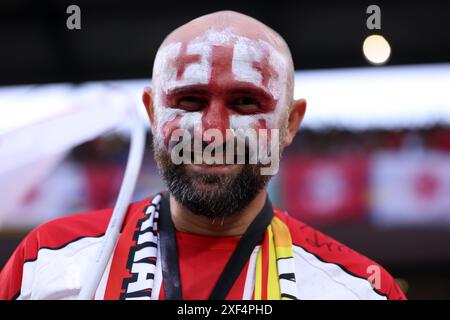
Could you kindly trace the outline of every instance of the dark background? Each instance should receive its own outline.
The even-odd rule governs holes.
[[[361,52],[362,42],[367,35],[380,32],[390,43],[393,51],[389,64],[409,64],[443,62],[450,61],[450,1],[436,1],[282,1],[238,1],[234,0],[194,1],[150,1],[84,0],[80,1],[48,0],[15,0],[0,2],[0,85],[25,83],[76,82],[91,80],[137,78],[150,78],[153,58],[160,43],[170,31],[196,17],[218,10],[236,10],[255,17],[276,30],[285,38],[291,49],[296,69],[307,69],[368,66]],[[66,25],[66,7],[72,3],[81,7],[81,30],[67,30]],[[366,9],[372,3],[381,7],[381,31],[366,29]]]

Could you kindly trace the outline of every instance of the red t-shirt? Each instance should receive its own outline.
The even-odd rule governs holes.
[[[210,294],[238,243],[240,239],[239,237],[213,237],[197,235],[184,232],[176,231],[176,235],[179,258],[179,265],[183,300],[207,300]],[[247,262],[227,296],[227,299],[242,300],[243,296],[247,271],[249,262]],[[160,299],[164,299],[164,288],[162,285],[160,293]]]

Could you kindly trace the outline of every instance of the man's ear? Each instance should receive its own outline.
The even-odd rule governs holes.
[[[145,87],[143,92],[142,99],[151,123],[150,124],[153,132],[154,128],[154,112],[152,95],[151,88],[149,87]]]
[[[300,126],[305,114],[307,104],[305,99],[300,99],[298,100],[294,100],[292,104],[291,109],[289,116],[288,123],[287,133],[284,139],[284,146],[287,146],[291,144],[294,137],[296,133]]]

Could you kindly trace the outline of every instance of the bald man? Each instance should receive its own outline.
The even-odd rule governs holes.
[[[119,240],[95,294],[95,299],[332,299],[405,299],[404,295],[388,272],[379,265],[272,206],[266,192],[268,180],[277,172],[279,158],[284,148],[290,144],[303,118],[307,102],[293,99],[293,65],[289,49],[284,40],[274,31],[255,19],[235,12],[218,12],[198,18],[175,30],[164,40],[155,58],[152,88],[144,88],[143,99],[151,124],[155,159],[169,190],[130,205]],[[71,216],[50,222],[31,232],[19,246],[0,275],[0,299],[72,299],[77,297],[100,247],[112,210],[106,209]]]

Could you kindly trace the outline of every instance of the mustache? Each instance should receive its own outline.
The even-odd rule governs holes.
[[[214,141],[195,141],[191,139],[186,142],[181,136],[178,140],[170,140],[168,148],[169,154],[173,150],[175,146],[181,144],[181,149],[179,152],[179,156],[189,158],[194,163],[203,163],[205,158],[211,157],[211,159],[224,161],[221,163],[242,163],[240,164],[248,163],[253,156],[257,154],[257,151],[251,146],[248,136],[245,140],[237,138],[230,139],[220,144]]]

